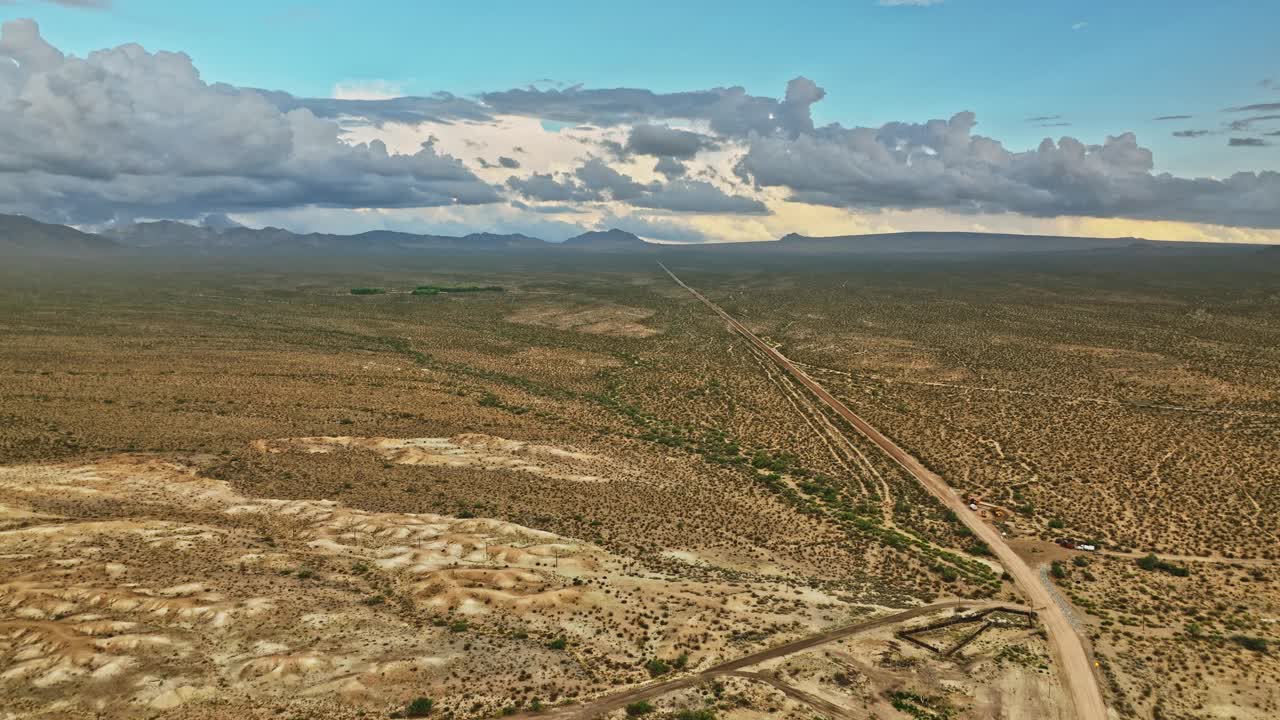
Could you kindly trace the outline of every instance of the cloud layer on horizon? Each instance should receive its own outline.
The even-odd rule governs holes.
[[[144,217],[192,218],[209,213],[252,213],[314,208],[383,209],[494,206],[571,221],[571,214],[591,208],[594,221],[628,216],[635,226],[670,227],[669,237],[698,237],[685,219],[708,215],[758,217],[781,212],[792,203],[862,212],[933,210],[970,215],[1014,214],[1034,218],[1081,217],[1210,223],[1229,227],[1280,228],[1280,172],[1240,172],[1226,178],[1186,178],[1154,172],[1154,158],[1133,133],[1120,133],[1094,145],[1066,136],[1020,152],[974,132],[978,119],[970,111],[924,122],[891,122],[878,127],[815,126],[811,110],[827,93],[807,77],[790,80],[781,98],[754,96],[739,86],[660,94],[646,89],[526,88],[461,96],[302,98],[283,92],[206,83],[186,55],[127,45],[70,58],[44,40],[33,20],[13,20],[0,27],[0,209],[79,225]],[[475,139],[511,127],[513,117],[567,127],[499,148]],[[1230,141],[1241,152],[1273,152],[1264,140]],[[423,135],[406,147],[389,139],[392,133]],[[1251,114],[1275,109],[1266,103],[1228,109]],[[1245,128],[1275,116],[1255,115],[1236,122]],[[556,143],[557,155],[535,143]]]

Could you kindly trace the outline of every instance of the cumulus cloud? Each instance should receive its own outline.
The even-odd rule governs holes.
[[[654,168],[655,172],[660,174],[670,180],[683,175],[687,172],[687,168],[685,164],[675,158],[668,156],[664,156],[659,159]]]
[[[350,120],[354,119],[378,125],[390,122],[410,124],[430,122],[448,124],[458,122],[488,122],[493,120],[492,113],[475,101],[444,92],[436,93],[429,96],[408,96],[378,99],[369,93],[345,92],[341,97],[325,98],[300,98],[286,92],[256,89],[256,92],[272,103],[282,112],[304,109],[321,118]]]
[[[761,202],[751,198],[729,195],[708,182],[700,181],[679,180],[668,184],[655,191],[644,195],[631,201],[632,206],[680,212],[738,214],[768,214],[768,208]]]
[[[706,181],[677,179],[684,171],[671,168],[669,183],[642,183],[611,167],[600,158],[592,158],[570,173],[551,174],[535,173],[526,178],[512,177],[507,180],[507,186],[530,201],[560,203],[567,202],[621,202],[632,207],[681,213],[765,214],[770,212],[764,203],[753,198],[731,195]],[[663,157],[679,165],[679,161]]]
[[[613,168],[599,158],[593,158],[578,168],[574,174],[584,187],[598,199],[608,198],[613,200],[626,201],[635,199],[651,189]]]
[[[299,98],[288,93],[205,83],[187,56],[127,45],[75,59],[45,42],[33,21],[11,21],[0,28],[0,210],[86,224],[133,216],[188,218],[224,212],[287,216],[308,209],[411,208],[461,216],[466,206],[491,204],[505,213],[624,215],[634,224],[649,219],[709,226],[731,215],[763,227],[763,216],[780,217],[790,201],[854,211],[942,211],[998,216],[1152,219],[1264,228],[1280,228],[1280,172],[1240,173],[1224,178],[1183,178],[1156,172],[1152,154],[1129,132],[1095,144],[1067,136],[1019,151],[974,132],[978,119],[969,111],[925,122],[892,122],[876,127],[814,124],[812,110],[827,92],[808,77],[793,78],[779,97],[749,95],[741,86],[661,94],[637,88],[528,87],[465,98],[445,93],[401,98],[391,86],[341,87],[332,98]],[[1280,104],[1263,103],[1232,108],[1242,129],[1273,118]],[[1228,144],[1256,147],[1271,128],[1262,126]],[[1044,114],[1028,121],[1053,127],[1062,116]],[[1176,137],[1199,137],[1209,130],[1180,130]],[[474,158],[470,168],[453,155]]]
[[[809,108],[826,93],[810,80],[801,77],[790,80],[784,100],[748,95],[743,87],[735,87],[662,94],[638,88],[586,89],[576,86],[564,89],[546,89],[529,88],[485,93],[480,96],[485,109],[494,113],[529,116],[567,123],[586,123],[598,126],[632,125],[667,119],[690,119],[707,121],[714,132],[724,136],[744,137],[750,134],[772,134],[778,131],[793,135],[813,129]]]
[[[1185,179],[1153,172],[1152,152],[1139,146],[1132,132],[1110,137],[1101,145],[1089,145],[1069,137],[1044,141],[1034,150],[1013,153],[992,139],[971,133],[977,121],[972,113],[962,111],[947,121],[933,120],[923,124],[890,123],[878,128],[847,128],[832,126],[792,139],[777,136],[757,139],[735,168],[738,176],[759,186],[788,188],[792,199],[809,203],[860,209],[903,208],[935,208],[972,213],[1014,212],[1036,217],[1077,216],[1165,219],[1280,228],[1280,172],[1238,173],[1227,179]]]
[[[257,92],[204,83],[187,55],[167,52],[150,53],[135,44],[96,52],[83,59],[68,57],[45,41],[33,20],[13,20],[0,27],[0,61],[8,69],[0,75],[0,207],[70,222],[93,223],[120,216],[192,217],[201,212],[225,212],[307,205],[342,207],[410,207],[495,202],[496,193],[456,159],[440,154],[427,142],[412,154],[393,154],[379,141],[355,145],[341,142],[341,127],[302,108],[283,112]]]
[[[645,123],[632,127],[624,150],[634,154],[657,156],[665,156],[675,158],[692,158],[702,149],[714,146],[712,139],[698,133],[676,129],[665,126]]]
[[[550,173],[534,173],[525,178],[512,177],[507,180],[507,186],[526,198],[533,201],[562,203],[568,202],[598,201],[602,199],[600,195],[583,187],[572,178],[558,177]]]

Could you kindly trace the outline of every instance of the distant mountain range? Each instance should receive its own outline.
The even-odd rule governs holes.
[[[823,237],[788,234],[776,242],[741,242],[678,246],[653,244],[621,229],[586,232],[557,244],[520,234],[475,233],[462,236],[427,235],[390,231],[372,231],[354,235],[314,233],[301,234],[274,227],[255,229],[239,226],[222,216],[203,226],[171,221],[132,224],[92,235],[66,226],[39,222],[24,216],[0,214],[0,255],[45,257],[119,255],[143,252],[160,256],[287,255],[300,252],[312,253],[397,255],[434,249],[465,252],[508,251],[580,251],[611,252],[692,251],[695,247],[707,252],[782,253],[790,255],[858,254],[884,256],[1021,255],[1031,253],[1074,253],[1121,252],[1132,254],[1266,253],[1274,258],[1276,246],[1240,245],[1155,241],[1136,238],[1094,238],[955,232],[922,232]]]
[[[654,245],[645,241],[634,234],[617,229],[611,229],[607,231],[592,231],[565,240],[562,245],[569,248],[582,248],[602,250],[639,250],[652,249]]]
[[[87,233],[62,225],[42,223],[24,216],[12,215],[0,215],[0,253],[47,255],[70,255],[97,252],[107,252],[117,248],[117,243],[110,239],[97,235]]]

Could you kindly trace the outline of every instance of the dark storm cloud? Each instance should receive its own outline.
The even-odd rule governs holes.
[[[511,177],[506,185],[529,200],[544,202],[602,202],[611,200],[623,202],[634,207],[683,213],[768,214],[767,206],[757,200],[728,194],[708,182],[674,179],[670,182],[642,184],[610,167],[601,159],[596,158],[586,162],[571,173],[549,174],[534,174],[527,178]]]
[[[42,38],[34,20],[13,20],[0,26],[0,89],[0,208],[68,222],[93,223],[120,216],[193,217],[197,214],[307,206],[391,208],[496,202],[497,194],[456,159],[440,153],[428,142],[412,155],[392,154],[381,141],[353,145],[340,141],[340,126],[301,108],[284,112],[258,92],[205,84],[186,55],[166,52],[150,53],[135,44],[96,52],[83,59],[65,56]]]
[[[763,203],[754,199],[729,195],[709,183],[702,181],[679,180],[670,183],[655,191],[632,200],[630,204],[637,207],[692,213],[758,214],[768,214],[768,209]]]
[[[655,165],[654,171],[665,176],[669,180],[682,176],[686,173],[687,169],[685,165],[680,161],[672,157],[666,156],[660,158]]]
[[[507,186],[529,200],[547,202],[572,202],[597,201],[601,199],[598,194],[587,190],[570,177],[557,177],[551,174],[535,173],[526,178],[511,177],[507,181]]]
[[[624,150],[633,154],[679,158],[691,158],[701,150],[716,145],[711,138],[694,132],[675,129],[661,125],[641,124],[632,128]]]
[[[586,189],[600,199],[606,196],[614,200],[628,201],[639,197],[652,188],[637,182],[630,177],[614,169],[602,160],[597,158],[587,161],[573,173]]]
[[[1228,142],[1228,147],[1262,147],[1270,144],[1261,138],[1251,137],[1244,137],[1242,138],[1230,138]]]
[[[1164,121],[1181,120],[1192,119],[1193,116],[1189,115],[1166,115],[1153,118],[1154,121]]]
[[[1211,131],[1207,130],[1183,130],[1179,131],[1173,131],[1172,136],[1180,138],[1196,138],[1211,134]]]

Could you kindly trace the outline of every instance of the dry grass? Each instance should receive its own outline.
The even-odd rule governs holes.
[[[13,568],[0,607],[0,693],[20,717],[126,716],[172,704],[174,717],[380,714],[429,694],[441,718],[487,718],[519,703],[566,701],[645,680],[647,659],[686,654],[699,667],[874,610],[945,597],[1016,597],[952,518],[916,484],[664,277],[623,259],[593,258],[576,270],[464,260],[430,274],[367,267],[355,275],[321,269],[8,276],[0,300],[0,553]],[[827,387],[957,485],[1017,511],[1001,527],[1024,539],[1073,534],[1124,547],[1257,557],[1276,553],[1280,364],[1271,277],[1232,269],[1230,283],[1179,267],[1137,286],[1082,270],[956,266],[893,269],[829,266],[676,270],[811,370]],[[893,688],[949,698],[959,717],[1043,717],[1059,693],[1039,638],[991,636],[976,643],[966,666],[915,655],[884,635],[761,669],[772,679],[734,677],[662,703],[712,703],[723,717],[809,717],[851,693],[866,711],[887,714]],[[1209,653],[1215,673],[1176,669],[1180,690],[1161,710],[1258,717],[1276,702],[1225,670],[1238,647],[1169,635],[1120,636],[1098,623],[1097,647],[1117,675],[1117,697],[1145,713],[1159,653]],[[1203,574],[1185,600],[1209,618],[1216,589],[1250,609],[1221,617],[1269,637],[1276,588],[1223,571]],[[1068,587],[1089,609],[1188,592],[1169,576],[1124,579],[1125,560],[1098,564],[1097,581]],[[460,296],[349,296],[349,286],[413,287],[423,281],[505,286],[509,292]]]

